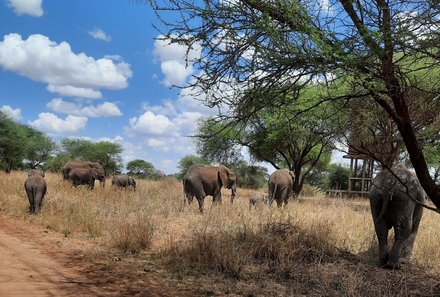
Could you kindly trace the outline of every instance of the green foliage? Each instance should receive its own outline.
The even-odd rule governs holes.
[[[49,137],[43,133],[35,129],[29,127],[25,127],[27,142],[25,160],[25,162],[29,168],[35,168],[39,166],[42,167],[50,158],[56,147],[54,141]]]
[[[52,164],[58,169],[61,160],[79,160],[96,162],[102,165],[105,171],[106,175],[112,175],[119,172],[121,166],[121,156],[122,148],[120,144],[109,142],[107,141],[93,142],[89,140],[79,139],[63,139],[60,144],[61,148],[60,156]],[[50,169],[54,171],[54,168]]]
[[[237,177],[237,186],[241,188],[259,189],[267,187],[268,173],[267,168],[260,166],[250,165],[245,161],[241,161],[236,164],[230,166],[231,169],[233,170]]]
[[[195,165],[207,166],[211,165],[209,161],[201,157],[193,155],[185,155],[179,162],[178,167],[180,171],[176,174],[176,178],[181,180],[190,166]]]
[[[348,189],[349,168],[336,164],[330,164],[327,170],[328,174],[327,181],[327,189],[346,190]]]
[[[137,177],[138,178],[145,178],[152,179],[156,180],[165,176],[165,174],[159,170],[155,169],[154,165],[151,163],[144,160],[138,159],[128,162],[128,163],[126,167],[127,170],[129,175],[133,175]]]
[[[21,166],[22,161],[26,154],[26,145],[27,143],[26,132],[23,126],[16,123],[12,120],[4,113],[0,111],[0,166],[4,171],[8,172]]]
[[[205,159],[209,160],[214,163],[223,164],[232,164],[238,162],[242,157],[240,147],[238,144],[238,139],[240,136],[239,130],[235,127],[227,127],[227,124],[215,121],[211,118],[207,118],[199,121],[198,132],[199,137],[196,138],[197,153]]]

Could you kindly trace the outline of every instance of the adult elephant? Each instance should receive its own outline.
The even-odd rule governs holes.
[[[200,213],[203,213],[204,209],[204,200],[207,195],[213,196],[213,202],[221,202],[221,188],[224,187],[231,190],[231,202],[232,204],[236,196],[236,178],[235,173],[223,165],[216,167],[205,167],[193,165],[187,171],[183,178],[183,185],[186,198],[189,204],[192,202],[194,195],[198,201]]]
[[[105,172],[102,166],[98,163],[87,161],[82,161],[70,160],[64,165],[63,170],[63,179],[65,180],[69,179],[69,175],[72,170],[76,168],[92,169],[93,168],[97,170],[98,170],[99,174],[105,176]],[[104,181],[100,181],[103,188],[105,185],[105,178]]]
[[[119,188],[128,188],[129,186],[133,187],[134,191],[136,188],[136,183],[135,179],[127,175],[117,175],[112,178],[112,186]]]
[[[288,200],[293,190],[295,176],[294,172],[286,169],[280,169],[282,170],[277,170],[271,174],[268,181],[268,185],[269,193],[268,192],[269,200],[269,207],[272,203],[275,199],[279,208],[283,205],[283,201],[287,206]]]
[[[403,166],[397,166],[390,169],[385,169],[378,174],[372,181],[372,187],[370,193],[370,203],[371,211],[379,246],[379,266],[394,269],[400,269],[400,264],[409,261],[412,251],[420,222],[423,212],[423,207],[415,201],[422,203],[425,199],[425,193],[418,180],[416,175]],[[390,228],[394,228],[395,240],[390,252],[388,253],[387,246],[388,232]]]
[[[45,176],[44,171],[33,169],[28,172],[28,176],[26,180],[24,185],[28,198],[30,206],[30,213],[37,213],[40,211],[43,200],[47,190],[47,184],[44,178]]]
[[[74,168],[69,172],[68,179],[70,179],[74,187],[75,186],[76,187],[80,185],[88,185],[89,188],[92,189],[94,188],[94,184],[95,180],[99,180],[101,183],[105,183],[105,176],[98,169],[94,168]]]

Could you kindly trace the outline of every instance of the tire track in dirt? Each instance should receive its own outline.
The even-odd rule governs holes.
[[[73,270],[67,268],[61,263],[57,261],[45,252],[41,250],[43,248],[37,243],[28,241],[20,230],[15,230],[2,219],[0,223],[0,296],[76,296],[80,295],[87,296],[93,293],[83,287],[85,279]]]

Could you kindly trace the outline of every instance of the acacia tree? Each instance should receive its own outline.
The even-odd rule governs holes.
[[[277,169],[286,168],[295,172],[294,193],[299,194],[305,181],[317,168],[329,163],[333,146],[332,139],[336,136],[337,126],[333,125],[326,114],[325,104],[299,117],[291,119],[289,115],[296,111],[286,106],[282,109],[268,108],[261,110],[244,123],[233,126],[228,122],[218,122],[212,119],[205,120],[198,128],[198,138],[197,145],[199,154],[209,159],[217,162],[224,156],[234,156],[232,160],[237,159],[237,152],[240,152],[239,147],[248,147],[251,156],[254,160],[268,162]]]
[[[258,88],[258,93],[286,92],[296,95],[312,81],[326,86],[318,96],[322,101],[337,100],[371,100],[386,112],[395,124],[422,186],[436,206],[440,208],[440,189],[430,176],[422,145],[413,126],[408,100],[411,90],[418,89],[431,95],[432,100],[439,100],[440,93],[438,64],[440,60],[440,5],[438,1],[404,0],[361,0],[317,1],[279,0],[270,1],[262,0],[222,0],[208,1],[174,0],[163,1],[149,0],[151,5],[163,22],[170,29],[163,36],[171,41],[192,47],[201,46],[203,55],[194,62],[202,70],[190,86],[197,88],[206,94],[205,103],[209,106],[221,108],[224,104],[238,107],[220,115],[227,118],[246,118],[256,111],[269,105],[283,105],[284,102],[267,97],[246,96],[245,91]],[[231,90],[224,92],[224,84],[229,84]],[[342,82],[351,87],[341,89]],[[172,15],[173,10],[179,15]]]

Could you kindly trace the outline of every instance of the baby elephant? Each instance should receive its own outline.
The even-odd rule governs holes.
[[[36,169],[31,169],[28,173],[28,177],[25,182],[24,186],[27,194],[30,206],[30,213],[37,213],[40,211],[43,200],[47,190],[47,186],[46,182],[44,178],[45,176],[44,172]]]
[[[249,208],[255,207],[266,204],[267,205],[269,201],[268,200],[268,195],[260,192],[261,193],[256,193],[252,194],[249,200]]]
[[[136,189],[136,183],[135,179],[127,175],[117,175],[112,178],[112,186],[114,186],[117,188],[127,188],[130,186],[132,186],[135,191]]]

